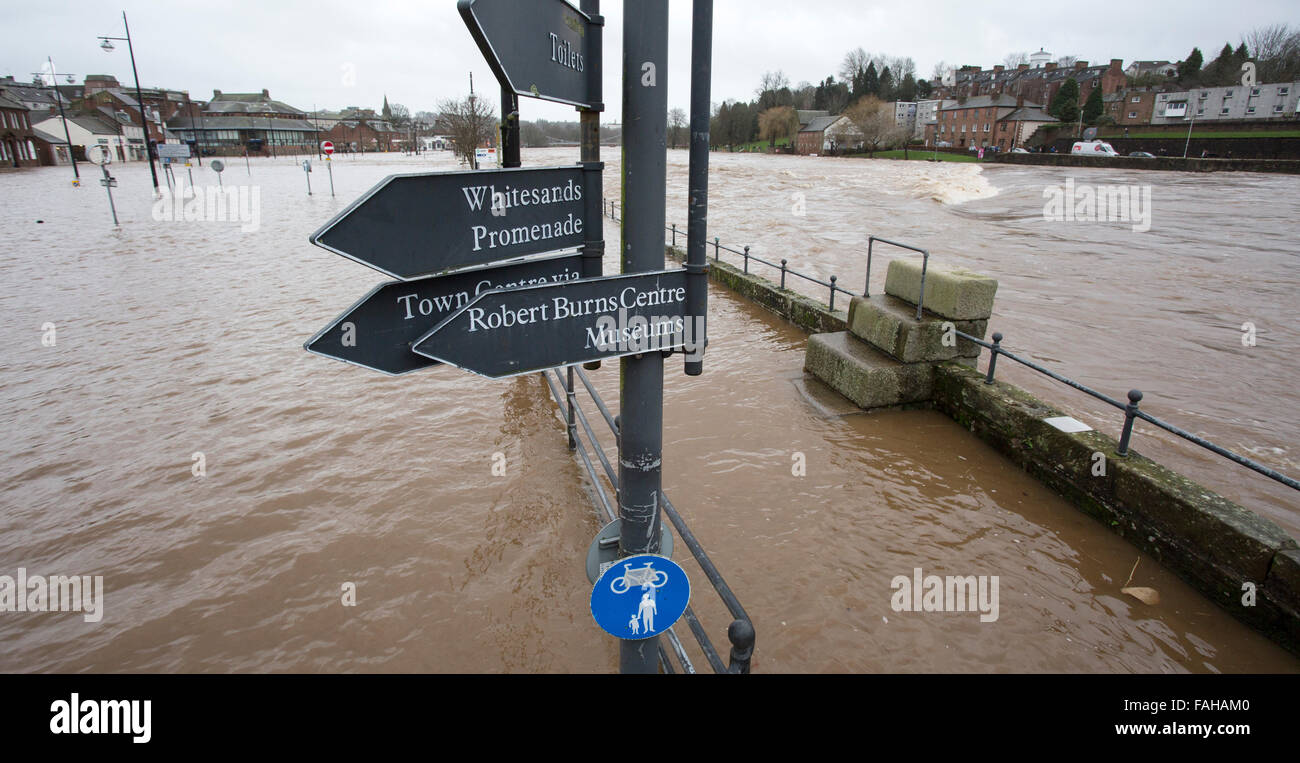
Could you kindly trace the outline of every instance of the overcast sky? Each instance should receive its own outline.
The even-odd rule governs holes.
[[[920,77],[928,77],[938,62],[992,66],[1012,52],[1046,50],[1056,56],[1071,54],[1095,63],[1115,58],[1181,60],[1195,44],[1211,59],[1227,40],[1235,45],[1250,29],[1278,22],[1300,27],[1300,4],[1293,0],[1249,0],[1230,4],[1205,0],[1149,0],[1120,4],[990,2],[869,2],[862,0],[716,0],[713,100],[750,99],[764,70],[784,70],[792,84],[837,76],[844,54],[852,48],[914,58]],[[304,110],[381,106],[384,96],[413,110],[433,110],[440,99],[468,94],[470,71],[477,91],[499,99],[499,89],[458,14],[455,0],[176,0],[151,2],[125,2],[142,85],[187,90],[196,98],[210,98],[213,88],[235,93],[269,90],[273,97]],[[98,48],[98,35],[123,36],[121,13],[103,0],[43,0],[7,4],[0,48],[0,72],[28,82],[51,55],[59,73],[115,75],[124,85],[133,82],[125,44],[107,55]],[[669,79],[670,107],[689,107],[690,2],[673,0]],[[620,121],[622,1],[604,0],[607,121]],[[522,118],[575,119],[573,108],[522,98]]]

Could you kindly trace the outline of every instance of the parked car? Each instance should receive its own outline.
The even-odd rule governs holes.
[[[952,143],[949,141],[937,141],[935,146],[939,148],[948,148],[952,147]]]
[[[1153,154],[1143,151],[1136,151],[1132,152],[1127,156],[1131,157],[1144,158],[1156,158]]]
[[[1110,144],[1103,141],[1092,140],[1094,141],[1081,141],[1075,142],[1072,146],[1071,155],[1106,156],[1121,156]]]
[[[1010,153],[1015,154],[1027,154],[1032,153],[1024,148],[1017,147],[1017,148],[1012,149]]]

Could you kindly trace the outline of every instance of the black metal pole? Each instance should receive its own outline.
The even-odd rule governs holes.
[[[520,143],[519,107],[518,96],[511,89],[502,84],[501,91],[501,104],[502,118],[500,126],[500,138],[503,168],[521,168]]]
[[[632,273],[662,270],[664,261],[668,47],[669,0],[645,0],[624,5],[623,99],[624,129],[622,254],[622,271]],[[620,549],[622,556],[660,552],[661,517],[658,497],[661,485],[663,406],[663,353],[655,351],[621,359],[619,478]],[[623,673],[658,673],[659,649],[658,636],[642,640],[621,642],[620,667]]]
[[[686,375],[697,376],[703,373],[703,357],[707,340],[708,261],[706,252],[708,201],[708,175],[711,107],[711,77],[713,0],[694,0],[693,9],[690,136],[687,263],[686,317],[693,322],[691,337],[694,347],[688,348],[684,368]]]
[[[142,120],[142,127],[144,131],[145,143],[155,193],[159,193],[159,182],[155,166],[153,154],[150,145],[148,122],[133,51],[133,47],[129,31],[129,24],[124,11],[123,16],[130,57],[136,86],[138,103]]]
[[[580,109],[580,157],[584,170],[584,233],[582,272],[583,278],[596,278],[603,275],[603,259],[605,252],[603,205],[603,167],[600,148],[600,115],[604,111],[603,96],[603,18],[600,14],[600,0],[581,0],[580,10],[595,23],[587,39],[587,50],[589,97],[590,108]],[[600,369],[600,360],[584,364],[584,368],[591,370]]]
[[[79,185],[79,172],[75,155],[71,142],[69,129],[66,116],[62,104],[62,97],[58,90],[57,74],[52,63],[52,57],[48,57],[53,84],[51,85],[52,92],[58,106],[60,117],[63,124],[69,157],[74,171],[74,177]]]

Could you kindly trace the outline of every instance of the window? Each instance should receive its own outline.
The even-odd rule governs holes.
[[[986,133],[990,132],[990,124],[986,122],[984,125],[984,130],[982,131]]]
[[[1006,132],[1007,128],[1007,124],[1006,122],[1002,122],[1001,124],[1000,122],[1000,131],[1002,132]]]
[[[964,135],[966,132],[966,124],[963,123],[961,126],[961,131]]]
[[[1232,98],[1233,94],[1233,90],[1227,90],[1224,94],[1224,100],[1226,100]]]
[[[1250,95],[1253,97],[1259,95],[1261,91],[1260,92],[1260,88],[1256,87],[1257,88],[1252,88]]]
[[[1230,110],[1228,106],[1223,106],[1220,113],[1222,115],[1228,115]]]
[[[1247,114],[1254,114],[1256,110],[1256,107],[1252,105],[1253,106],[1248,106],[1247,110]]]
[[[1129,112],[1128,113],[1128,119],[1136,119],[1137,117],[1137,112],[1135,111],[1131,111]]]
[[[32,142],[29,139],[26,143],[27,149],[29,155],[29,159],[37,159],[35,148]]]
[[[1136,95],[1131,98],[1131,102],[1134,103],[1140,103],[1141,101],[1141,96],[1137,95]]]
[[[1285,96],[1289,94],[1289,87],[1282,87],[1278,89],[1278,96]]]
[[[1204,99],[1208,98],[1208,91],[1202,91],[1200,94],[1200,99]]]
[[[1276,113],[1280,113],[1284,110],[1282,104],[1276,104],[1274,107],[1274,112]]]
[[[1199,105],[1197,109],[1197,115],[1200,116],[1204,115],[1205,108],[1204,105]]]

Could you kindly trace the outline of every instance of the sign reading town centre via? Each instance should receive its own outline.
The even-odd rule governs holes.
[[[411,352],[411,344],[484,292],[490,290],[578,280],[581,276],[582,254],[568,254],[497,265],[408,281],[393,281],[379,285],[303,345],[310,352],[392,375],[399,375],[436,365],[437,361]]]
[[[421,173],[389,176],[310,236],[312,243],[403,280],[535,254],[580,246],[584,241],[584,170],[580,166],[504,169],[440,173]]]
[[[604,20],[595,20],[562,0],[459,0],[458,8],[473,37],[498,80],[517,94],[587,108],[596,108],[591,96],[592,77],[599,76],[598,57],[589,49],[596,36],[590,32]]]
[[[558,367],[649,352],[682,349],[693,352],[703,339],[702,329],[685,314],[686,270],[676,270],[604,277],[484,293],[413,344],[415,353],[491,378],[502,378]]]

